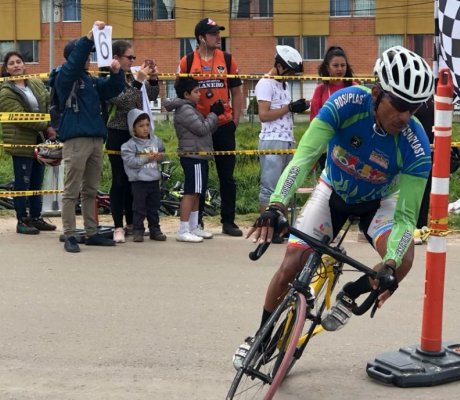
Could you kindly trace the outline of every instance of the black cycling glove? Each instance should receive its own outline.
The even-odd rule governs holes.
[[[269,205],[266,209],[257,219],[254,224],[254,227],[273,227],[275,232],[279,233],[282,229],[288,226],[288,223],[283,211],[281,208],[275,205]]]
[[[309,104],[304,98],[300,99],[290,103],[288,106],[290,112],[297,113],[302,113],[308,109],[309,108]]]
[[[379,288],[381,292],[386,291],[384,290],[389,290],[392,295],[398,287],[398,283],[395,276],[395,268],[389,265],[384,264],[382,268],[377,272],[375,279],[379,281]]]
[[[222,100],[218,100],[210,106],[210,112],[212,112],[216,114],[218,116],[224,113],[224,106]]]

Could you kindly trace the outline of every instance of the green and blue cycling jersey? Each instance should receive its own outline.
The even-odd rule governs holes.
[[[411,241],[427,179],[431,168],[430,145],[426,134],[421,124],[415,117],[411,118],[408,127],[396,135],[386,134],[376,128],[374,116],[374,103],[369,88],[362,86],[352,86],[335,92],[324,105],[303,136],[291,162],[284,171],[270,200],[271,203],[278,202],[287,205],[297,188],[302,186],[306,177],[322,153],[327,149],[327,164],[320,178],[328,185],[348,204],[357,204],[385,197],[399,191],[393,226],[388,242],[388,250],[384,260],[393,259],[398,266]]]

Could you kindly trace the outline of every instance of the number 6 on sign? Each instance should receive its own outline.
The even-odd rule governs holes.
[[[103,67],[110,66],[112,61],[112,26],[106,26],[101,31],[97,26],[93,26],[93,35],[96,51],[97,59],[97,63],[98,67]]]

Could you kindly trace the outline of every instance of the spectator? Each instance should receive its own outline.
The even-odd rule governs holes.
[[[120,151],[122,144],[128,141],[131,137],[127,123],[127,113],[134,108],[142,108],[142,95],[141,88],[145,84],[146,89],[149,100],[153,101],[157,99],[159,93],[158,76],[158,67],[154,64],[148,64],[144,62],[135,77],[131,73],[131,66],[136,58],[131,44],[124,40],[116,40],[112,46],[114,59],[118,60],[125,74],[125,88],[118,96],[109,100],[108,105],[109,117],[108,126],[108,135],[106,145],[106,150]],[[125,233],[132,234],[133,224],[132,206],[133,200],[131,192],[131,186],[123,166],[123,162],[119,154],[109,154],[112,176],[112,182],[110,190],[110,200],[112,216],[114,223],[114,240],[118,243],[125,243]],[[123,214],[126,222],[126,228],[123,230]]]
[[[0,112],[34,112],[47,113],[49,108],[49,93],[40,79],[26,79],[10,80],[3,82],[0,91]],[[34,147],[6,148],[4,151],[12,156],[14,176],[14,189],[19,191],[34,190],[41,190],[44,176],[44,165],[40,164],[34,157]],[[17,220],[16,232],[22,234],[38,234],[42,231],[54,231],[57,227],[45,221],[41,216],[42,208],[42,195],[37,195],[28,197],[14,197],[14,204]],[[46,122],[18,122],[3,125],[3,135],[5,144],[35,145],[44,142],[46,138],[55,139],[56,131]],[[26,71],[23,56],[19,53],[14,51],[6,54],[1,69],[1,77],[25,75]]]
[[[255,93],[258,104],[258,113],[261,123],[261,132],[259,136],[259,150],[281,149],[289,150],[294,148],[295,142],[293,131],[293,121],[292,112],[302,113],[309,108],[309,102],[302,98],[292,103],[289,86],[287,80],[276,80],[268,76],[286,76],[299,74],[303,72],[303,63],[301,55],[293,47],[277,45],[276,49],[274,65],[268,73],[266,78],[262,78],[255,87]],[[260,190],[259,197],[260,211],[263,212],[268,206],[270,197],[274,190],[281,174],[292,158],[292,154],[268,154],[259,156],[260,164]],[[272,243],[283,243],[283,238],[276,234]]]
[[[198,77],[201,95],[196,109],[206,117],[209,113],[211,105],[218,100],[223,100],[225,112],[219,116],[219,127],[213,135],[213,146],[215,151],[232,151],[236,149],[235,132],[239,122],[243,99],[241,87],[242,83],[239,78],[228,78],[223,77]],[[237,64],[231,56],[220,49],[221,45],[220,31],[226,29],[209,18],[205,18],[198,22],[195,28],[195,35],[197,42],[197,49],[190,55],[185,56],[181,59],[179,69],[181,73],[208,74],[222,75],[227,73],[232,74],[238,74]],[[242,236],[242,232],[235,223],[236,197],[236,184],[233,176],[237,157],[233,155],[215,156],[215,162],[220,184],[221,206],[221,220],[223,233],[233,236]],[[200,200],[200,215],[204,206],[203,193]],[[231,106],[229,95],[231,95]]]
[[[175,109],[174,124],[178,141],[178,152],[212,151],[212,133],[217,130],[218,117],[224,113],[223,102],[219,101],[210,106],[210,112],[206,118],[195,108],[201,97],[198,81],[192,78],[179,78],[174,86],[178,97],[172,101],[165,102],[165,107],[168,112]],[[209,239],[213,237],[212,233],[205,231],[199,224],[199,208],[200,194],[206,192],[208,179],[208,160],[212,156],[200,155],[187,155],[179,157],[183,169],[185,178],[184,187],[184,194],[180,206],[180,225],[175,240],[182,242],[201,242],[205,239]]]
[[[133,242],[144,242],[144,221],[147,217],[149,227],[150,239],[158,241],[164,241],[168,238],[161,231],[159,221],[159,212],[161,198],[160,187],[161,172],[157,163],[162,161],[164,157],[164,146],[160,138],[154,135],[152,131],[150,118],[148,114],[138,109],[134,109],[129,111],[127,116],[128,124],[132,138],[121,146],[121,154],[123,161],[125,171],[131,184],[133,199]]]
[[[63,156],[65,168],[65,176],[62,209],[62,218],[65,241],[64,247],[67,252],[79,252],[80,248],[75,236],[76,230],[75,204],[81,190],[82,212],[86,234],[85,243],[89,245],[104,246],[114,246],[115,242],[97,233],[96,206],[96,197],[102,172],[103,143],[107,135],[107,131],[101,112],[101,102],[117,96],[124,88],[124,73],[118,60],[113,60],[111,66],[111,75],[105,78],[94,78],[89,75],[88,70],[90,61],[89,56],[94,44],[92,29],[87,35],[78,40],[71,41],[65,46],[64,55],[66,61],[56,75],[55,81],[50,83],[55,86],[60,108],[63,112],[59,127],[59,139],[64,143],[63,150]],[[105,23],[97,20],[94,25],[100,29],[104,29]]]

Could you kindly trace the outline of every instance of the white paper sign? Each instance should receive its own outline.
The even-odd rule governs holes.
[[[145,84],[143,84],[141,89],[142,97],[142,107],[143,111],[149,115],[151,123],[152,131],[154,131],[154,122],[153,115],[152,111],[150,107],[150,103],[147,92]],[[133,66],[130,68],[133,75],[136,76],[138,72],[141,68],[140,66]]]
[[[97,58],[97,63],[98,67],[106,67],[111,65],[113,57],[112,54],[112,26],[105,25],[104,29],[100,30],[97,26],[93,26],[93,35],[95,46]]]

